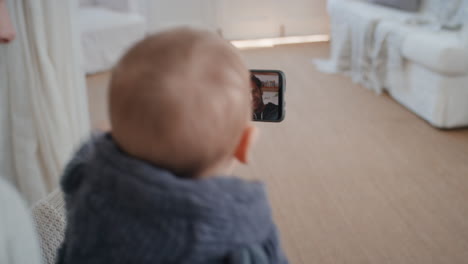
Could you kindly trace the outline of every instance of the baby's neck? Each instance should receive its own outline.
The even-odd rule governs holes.
[[[223,175],[231,175],[233,172],[235,163],[234,159],[229,161],[221,162],[220,163],[210,167],[197,174],[195,177],[200,179]]]

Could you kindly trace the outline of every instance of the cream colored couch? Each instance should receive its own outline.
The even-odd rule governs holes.
[[[335,60],[336,66],[340,72],[353,71],[355,67],[356,56],[370,60],[369,67],[385,64],[384,71],[380,74],[383,87],[393,98],[424,119],[434,126],[440,128],[452,128],[468,126],[468,25],[459,30],[450,30],[440,29],[437,25],[437,8],[434,3],[438,0],[425,0],[419,13],[404,12],[399,10],[369,3],[364,0],[328,0],[328,8],[332,24],[332,51],[331,58]],[[383,58],[376,55],[376,48],[388,49],[390,45],[401,58],[401,64],[394,68],[389,63],[376,61]],[[384,48],[375,46],[379,36],[397,36],[393,38],[387,37]],[[369,27],[365,35],[361,34],[361,40],[356,39],[361,25]],[[365,78],[361,78],[362,74],[357,74],[355,81],[365,83]],[[359,41],[371,44],[363,48]],[[377,74],[370,74],[370,81],[374,80]],[[468,23],[468,9],[465,15]],[[361,66],[360,71],[367,71]]]

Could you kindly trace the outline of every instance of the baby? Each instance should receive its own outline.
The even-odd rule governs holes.
[[[127,52],[114,69],[110,85],[109,100],[112,131],[92,139],[79,150],[66,169],[61,183],[65,196],[67,212],[67,224],[65,239],[59,252],[58,263],[232,263],[288,263],[281,248],[264,189],[261,184],[227,176],[232,173],[234,159],[246,164],[256,131],[250,122],[252,112],[249,74],[238,52],[226,41],[212,33],[183,28],[151,36],[138,43]]]

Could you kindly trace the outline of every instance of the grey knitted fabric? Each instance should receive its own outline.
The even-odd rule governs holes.
[[[261,184],[242,180],[234,177],[215,177],[197,180],[178,177],[167,171],[127,155],[120,151],[109,134],[101,135],[84,145],[68,166],[62,180],[62,187],[64,191],[67,211],[67,224],[64,242],[60,251],[58,263],[115,263],[188,263],[192,264],[205,263],[263,263],[282,264],[287,262],[280,246],[275,225],[272,220],[270,210],[264,188]],[[244,252],[253,252],[249,258],[243,257]],[[242,261],[247,258],[250,262]]]
[[[56,259],[57,251],[63,240],[65,228],[65,208],[62,192],[58,189],[51,193],[46,197],[35,204],[32,208],[32,212],[36,230],[39,236],[40,245],[44,264],[51,264],[56,263]]]

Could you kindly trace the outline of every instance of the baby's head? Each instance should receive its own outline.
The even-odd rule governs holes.
[[[256,129],[250,123],[251,114],[250,83],[248,71],[236,49],[217,35],[207,32],[183,28],[169,31],[148,37],[135,45],[125,54],[113,71],[109,95],[110,115],[113,138],[124,151],[131,155],[172,171],[182,176],[199,177],[227,172],[235,157],[245,164]]]

